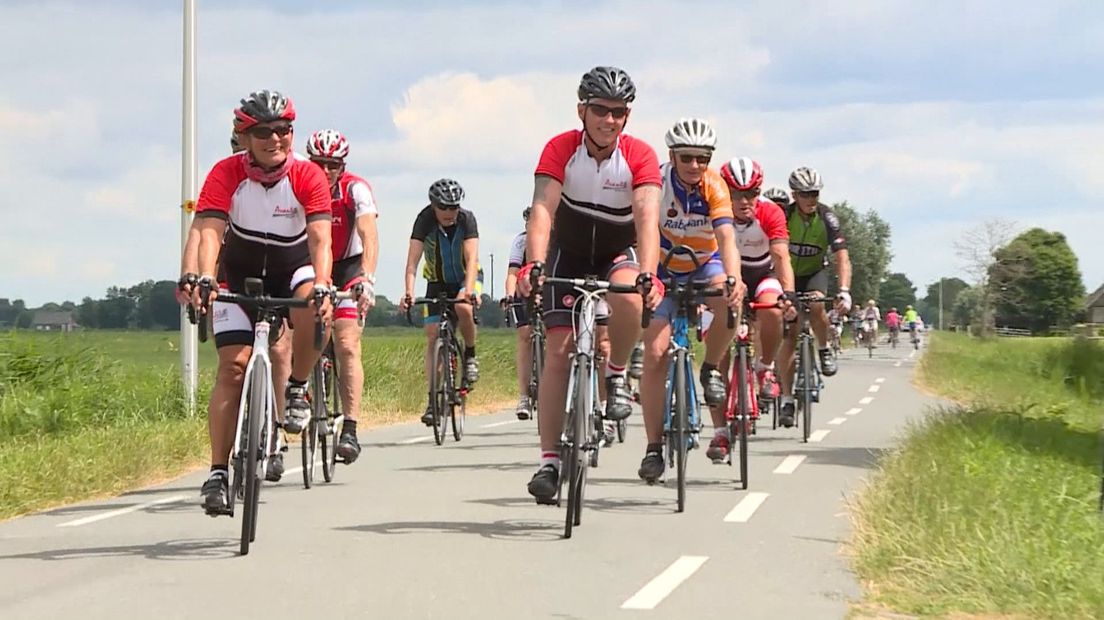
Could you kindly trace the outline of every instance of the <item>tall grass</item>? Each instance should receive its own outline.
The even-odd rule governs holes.
[[[856,506],[855,565],[875,601],[901,611],[929,615],[958,613],[1001,614],[1045,618],[1104,618],[1104,521],[1097,511],[1101,460],[1099,437],[1101,406],[1099,379],[1088,375],[1104,361],[1104,351],[1096,343],[1049,340],[1012,340],[984,341],[939,334],[922,360],[921,378],[925,386],[962,403],[958,406],[936,412],[908,428],[901,447],[887,458]]]
[[[214,346],[206,345],[201,350],[199,414],[188,418],[177,369],[176,336],[164,333],[91,332],[57,335],[0,332],[0,519],[91,496],[120,491],[184,472],[207,459],[208,452],[205,407],[215,366]],[[424,336],[419,329],[368,330],[362,344],[365,384],[361,424],[370,425],[417,418],[425,407]],[[516,395],[512,330],[482,330],[478,344],[482,378],[469,397],[469,413],[500,406]]]

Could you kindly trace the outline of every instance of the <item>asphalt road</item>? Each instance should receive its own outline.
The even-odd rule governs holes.
[[[563,509],[535,505],[524,489],[538,458],[535,423],[515,421],[511,412],[469,418],[464,441],[434,446],[430,429],[410,423],[361,433],[365,449],[356,465],[339,468],[335,481],[304,491],[297,468],[263,490],[256,542],[247,557],[238,557],[238,519],[205,517],[198,505],[203,472],[105,501],[71,506],[0,523],[0,618],[76,618],[315,617],[342,618],[842,618],[861,592],[844,556],[849,533],[847,502],[907,420],[919,415],[931,401],[910,386],[912,369],[919,356],[908,349],[880,348],[870,360],[865,353],[846,353],[814,412],[814,442],[802,444],[798,429],[770,430],[768,421],[752,440],[749,491],[736,490],[736,468],[709,463],[702,450],[691,455],[686,513],[676,514],[674,486],[645,486],[635,475],[645,445],[639,414],[632,417],[627,443],[602,450],[600,468],[591,471],[582,523],[570,540],[562,539]],[[290,469],[300,461],[295,450],[286,461]]]

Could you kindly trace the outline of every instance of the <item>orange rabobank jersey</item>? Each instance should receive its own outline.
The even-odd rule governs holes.
[[[718,172],[708,168],[696,188],[687,188],[677,179],[675,169],[670,162],[661,167],[663,183],[660,207],[660,229],[661,261],[666,259],[667,254],[676,245],[686,245],[695,251],[700,265],[720,256],[714,231],[716,227],[733,223],[733,212],[730,196],[725,183]],[[669,270],[675,274],[687,274],[694,270],[693,261],[686,255],[677,255],[669,262]]]

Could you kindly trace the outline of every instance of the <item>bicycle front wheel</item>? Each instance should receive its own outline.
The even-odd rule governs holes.
[[[324,363],[326,358],[322,357],[316,363],[312,372],[311,383],[311,400],[312,410],[310,418],[301,439],[302,471],[304,488],[311,489],[314,477],[314,471],[320,432],[327,423],[325,379]]]
[[[679,349],[675,354],[675,366],[673,391],[674,391],[673,431],[669,439],[674,441],[677,485],[677,512],[683,512],[685,508],[686,494],[686,472],[688,449],[688,410],[689,402],[687,380],[687,368],[688,362],[685,349]]]
[[[243,517],[241,526],[240,549],[241,555],[247,555],[251,544],[255,538],[261,480],[258,470],[259,455],[262,449],[260,433],[263,417],[268,414],[265,406],[269,391],[266,374],[255,367],[249,387],[246,428],[247,439],[243,465],[244,488]]]
[[[745,491],[748,487],[748,425],[751,418],[750,393],[749,394],[751,376],[748,370],[748,350],[744,347],[739,345],[737,358],[735,362],[737,373],[737,380],[734,387],[739,391],[737,398],[738,408],[736,414],[733,418],[735,428],[730,433],[732,440],[738,441],[740,488]]]
[[[811,421],[811,414],[813,402],[814,378],[812,367],[814,363],[812,338],[806,338],[802,345],[802,356],[801,369],[803,385],[802,422],[802,426],[803,442],[808,442],[810,433]]]
[[[449,383],[448,376],[451,371],[448,346],[439,336],[434,346],[433,364],[431,368],[430,389],[430,405],[432,410],[434,439],[437,445],[441,445],[444,441],[446,436],[449,411],[449,399],[448,395]]]
[[[323,384],[328,401],[326,427],[319,435],[319,444],[323,469],[323,475],[326,482],[332,482],[336,466],[336,445],[342,429],[344,418],[342,411],[340,391],[340,385],[337,375],[336,359],[332,355],[332,345],[326,358],[327,362],[324,375],[325,379]]]

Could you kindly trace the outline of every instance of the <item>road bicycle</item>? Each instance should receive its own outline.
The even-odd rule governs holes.
[[[819,394],[823,387],[823,381],[815,358],[816,340],[811,327],[812,304],[817,303],[830,304],[835,302],[832,298],[823,296],[818,292],[805,292],[796,294],[797,318],[797,352],[795,368],[794,385],[795,403],[801,414],[799,426],[802,430],[803,441],[808,442],[811,429],[812,406],[819,401]]]
[[[455,310],[455,304],[470,304],[470,299],[453,299],[446,290],[442,290],[436,297],[420,297],[413,300],[411,306],[438,304],[442,314],[437,330],[431,360],[429,383],[429,402],[432,413],[434,438],[437,445],[443,445],[451,422],[454,441],[461,441],[464,431],[466,412],[466,398],[471,388],[463,378],[460,370],[463,350],[460,339]],[[410,321],[409,309],[406,317]]]
[[[780,307],[778,303],[765,303],[745,301],[737,334],[731,347],[729,377],[725,409],[725,416],[729,436],[733,442],[738,442],[739,481],[741,489],[746,490],[749,484],[748,461],[748,445],[749,435],[754,434],[758,420],[761,416],[761,405],[754,372],[750,314],[756,310]],[[730,466],[734,465],[731,447],[726,461]],[[776,406],[771,408],[777,410]]]

